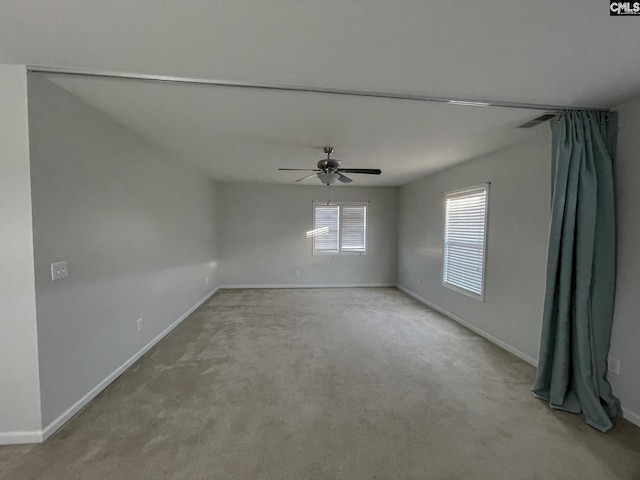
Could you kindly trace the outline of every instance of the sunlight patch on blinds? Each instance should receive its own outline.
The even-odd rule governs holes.
[[[314,252],[321,253],[339,253],[339,217],[340,207],[337,205],[316,205],[314,209],[314,230],[320,230],[326,232],[313,237],[313,244]]]
[[[456,287],[481,297],[483,292],[486,230],[487,196],[487,187],[484,186],[460,192],[454,192],[446,194],[444,245],[443,283]]]

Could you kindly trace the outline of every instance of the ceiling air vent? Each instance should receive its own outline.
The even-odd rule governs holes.
[[[516,128],[531,128],[539,124],[547,121],[555,117],[557,115],[554,113],[547,113],[520,125]]]

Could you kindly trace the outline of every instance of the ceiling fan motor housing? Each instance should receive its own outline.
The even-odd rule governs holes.
[[[329,159],[323,159],[319,161],[317,165],[318,169],[322,170],[323,172],[328,173],[334,172],[340,167],[341,163],[339,160],[333,159],[327,158]]]

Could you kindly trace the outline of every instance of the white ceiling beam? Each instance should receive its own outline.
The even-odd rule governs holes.
[[[463,106],[492,107],[540,110],[555,112],[566,110],[586,110],[609,111],[609,108],[568,105],[554,105],[531,103],[525,103],[483,99],[475,99],[456,97],[439,97],[406,92],[346,89],[307,85],[278,84],[182,77],[145,74],[105,70],[36,65],[27,65],[28,71],[33,72],[61,75],[132,80],[217,87],[227,87],[324,94],[405,100],[449,104]]]

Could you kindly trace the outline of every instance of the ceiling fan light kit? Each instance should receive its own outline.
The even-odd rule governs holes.
[[[323,184],[328,185],[334,184],[339,179],[340,175],[337,173],[326,173],[322,172],[317,174],[317,176]]]
[[[341,161],[336,159],[331,158],[331,154],[335,151],[333,147],[324,147],[324,152],[328,157],[319,161],[316,169],[280,168],[279,171],[300,171],[300,170],[316,172],[296,180],[298,182],[311,178],[316,177],[325,185],[330,185],[339,181],[346,184],[354,181],[342,173],[366,174],[379,175],[382,173],[380,169],[358,168],[351,169],[347,168],[341,168]]]

